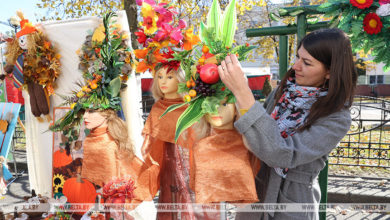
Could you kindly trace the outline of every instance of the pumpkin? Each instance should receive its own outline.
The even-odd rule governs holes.
[[[96,190],[93,184],[87,180],[86,179],[82,179],[80,174],[77,174],[77,177],[70,178],[65,181],[62,192],[67,198],[68,203],[88,203],[92,204],[95,203],[96,195],[97,195]],[[86,212],[76,212],[76,214],[82,215]]]
[[[65,166],[71,163],[73,160],[71,156],[72,155],[67,155],[65,150],[61,149],[54,152],[53,157],[53,167],[57,168],[60,167]]]

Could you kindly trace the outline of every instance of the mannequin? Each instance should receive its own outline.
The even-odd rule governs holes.
[[[194,175],[192,185],[195,190],[196,203],[233,202],[253,202],[258,200],[255,187],[254,176],[259,171],[259,163],[247,149],[244,144],[242,137],[234,128],[233,124],[235,120],[237,113],[234,103],[226,103],[226,99],[222,101],[217,114],[206,114],[199,123],[194,125],[194,131],[198,135],[193,147]]]
[[[142,149],[144,155],[150,155],[159,165],[160,170],[158,184],[160,190],[159,203],[194,203],[194,192],[189,188],[190,168],[190,162],[189,160],[191,152],[188,144],[179,139],[176,145],[174,140],[176,124],[177,120],[186,107],[184,106],[173,111],[164,116],[164,118],[160,119],[161,114],[171,105],[178,104],[183,102],[181,95],[177,93],[178,87],[178,83],[185,82],[184,73],[181,69],[176,70],[171,70],[167,67],[163,67],[155,72],[152,88],[152,94],[156,101],[152,108],[144,127],[143,133],[145,140]],[[172,213],[163,212],[158,214],[158,219],[195,219],[193,212]]]
[[[123,177],[127,175],[131,176],[135,182],[134,198],[130,203],[140,203],[143,201],[151,201],[156,193],[156,189],[157,165],[153,164],[149,157],[146,157],[144,162],[134,155],[133,148],[130,144],[127,131],[127,127],[124,121],[118,117],[115,111],[110,109],[104,110],[95,110],[87,109],[84,114],[85,127],[90,130],[90,134],[84,139],[84,151],[82,169],[81,174],[82,178],[85,178],[92,182],[98,190],[115,177]]]

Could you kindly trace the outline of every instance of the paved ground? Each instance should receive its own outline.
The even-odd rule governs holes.
[[[371,178],[367,179],[357,178],[353,178],[346,176],[329,176],[328,192],[328,199],[330,203],[386,203],[390,206],[390,180],[386,179],[377,179]],[[356,212],[336,206],[332,208],[327,208],[327,220],[390,220],[390,213],[370,213],[362,211]],[[9,186],[8,191],[4,198],[0,198],[0,206],[6,206],[12,204],[23,202],[23,196],[30,196],[30,192],[27,172],[26,172],[18,178],[11,184]],[[25,158],[25,153],[21,151],[16,151],[16,158],[18,162],[26,161]],[[17,168],[19,172],[27,169],[26,162],[22,163],[19,163]],[[227,218],[232,219],[232,214]],[[13,168],[13,164],[10,164],[10,168]]]

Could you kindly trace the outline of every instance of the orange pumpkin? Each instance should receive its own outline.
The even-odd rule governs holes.
[[[61,149],[54,152],[53,157],[53,167],[57,168],[60,167],[65,166],[71,163],[72,162],[72,158],[71,155],[67,155],[65,150]]]
[[[67,201],[70,203],[95,203],[95,199],[97,194],[94,185],[86,179],[82,179],[80,174],[77,174],[77,177],[70,178],[65,181],[63,188],[63,194],[67,197]],[[82,215],[86,212],[76,212],[76,214],[78,214]]]

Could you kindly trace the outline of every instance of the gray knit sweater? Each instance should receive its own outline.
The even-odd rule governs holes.
[[[282,138],[277,124],[275,120],[269,116],[273,109],[274,103],[275,89],[269,96],[263,107],[258,101],[238,120],[234,123],[236,128],[247,139],[249,150],[261,160],[269,166],[274,167],[289,168],[286,179],[282,179],[272,168],[270,173],[268,187],[265,194],[265,203],[319,203],[320,199],[320,189],[318,183],[318,174],[324,167],[329,153],[337,146],[339,142],[346,134],[350,128],[351,120],[349,109],[344,109],[322,118],[317,119],[310,128],[296,133],[292,136],[286,138]],[[297,219],[301,220],[306,219],[318,219],[318,211],[312,212],[297,212],[293,213],[279,212],[257,213],[252,213],[252,217],[246,215],[245,219]]]

